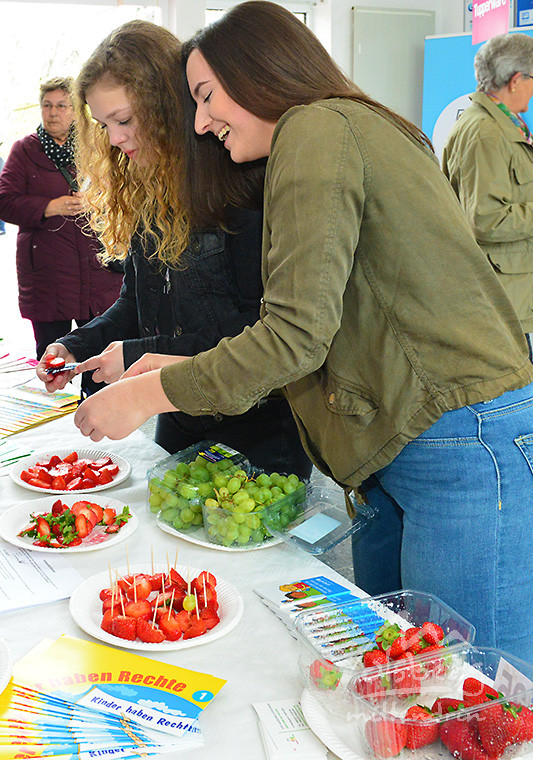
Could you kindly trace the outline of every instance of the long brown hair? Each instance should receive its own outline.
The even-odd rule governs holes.
[[[318,100],[340,97],[358,101],[381,115],[397,128],[425,147],[431,148],[431,142],[418,127],[366,94],[343,73],[313,33],[289,11],[277,4],[263,0],[247,0],[229,10],[217,21],[201,30],[182,47],[182,60],[184,67],[193,48],[200,51],[227,93],[236,103],[258,117],[270,121],[277,121],[290,107],[312,103]],[[219,181],[217,175],[215,183],[218,191],[218,202],[224,204],[224,181]],[[202,139],[208,139],[213,143],[212,135],[204,135]],[[189,112],[188,123],[190,129],[193,122]],[[212,174],[207,178],[213,185],[214,179]],[[225,150],[219,143],[218,150]],[[199,196],[195,202],[202,202]]]
[[[78,125],[78,144],[77,157],[81,185],[86,178],[90,181],[84,196],[88,203],[91,226],[96,230],[105,247],[104,260],[126,258],[132,234],[140,228],[155,241],[155,255],[167,263],[174,264],[187,244],[190,224],[183,189],[186,182],[185,137],[180,58],[181,44],[171,32],[150,22],[136,20],[124,24],[105,38],[83,66],[74,86],[74,103]],[[149,165],[141,166],[132,161],[117,147],[110,144],[107,134],[92,118],[86,100],[88,90],[97,83],[124,87],[131,103],[143,149],[150,153]]]

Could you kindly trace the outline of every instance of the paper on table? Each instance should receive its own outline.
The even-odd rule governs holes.
[[[271,760],[275,760],[293,757],[310,760],[318,760],[327,758],[327,749],[313,733],[306,722],[299,702],[292,699],[285,699],[272,702],[253,703],[260,722],[260,729],[264,739],[265,748]]]
[[[32,606],[68,598],[83,579],[65,557],[44,555],[7,544],[2,541],[0,545],[0,612]]]

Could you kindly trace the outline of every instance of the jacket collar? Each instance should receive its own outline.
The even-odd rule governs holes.
[[[482,108],[490,114],[496,122],[509,141],[524,143],[528,144],[526,139],[522,132],[500,108],[486,94],[479,92],[475,92],[469,96],[473,104]]]
[[[46,155],[43,149],[40,139],[36,133],[31,133],[28,137],[24,139],[23,144],[24,150],[29,160],[30,160],[36,165],[43,169],[57,171],[57,169],[51,160]]]

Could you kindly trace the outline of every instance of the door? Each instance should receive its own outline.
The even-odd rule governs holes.
[[[353,11],[354,39],[353,80],[367,93],[421,127],[422,123],[422,109],[424,46],[425,37],[435,34],[435,11],[415,10],[398,10],[381,8],[355,7]]]

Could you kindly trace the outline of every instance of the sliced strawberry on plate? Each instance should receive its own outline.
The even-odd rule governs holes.
[[[66,489],[67,484],[64,477],[61,475],[57,475],[59,476],[54,477],[51,484],[51,488],[54,490],[60,490],[62,491]]]
[[[137,618],[128,617],[123,615],[119,615],[114,617],[111,623],[111,633],[115,636],[124,639],[134,641],[137,635]]]
[[[137,618],[137,637],[142,641],[146,643],[161,643],[165,641],[166,637],[163,631],[153,625],[153,623],[142,618]]]
[[[115,522],[116,516],[116,510],[107,506],[103,511],[102,521],[104,525],[111,525]]]
[[[101,628],[108,633],[112,634],[112,623],[113,619],[117,616],[118,612],[115,606],[115,610],[113,611],[110,609],[106,610],[103,615],[101,624]]]
[[[194,615],[189,626],[183,633],[183,638],[186,639],[194,638],[202,635],[206,633],[208,629],[207,622],[203,619]]]
[[[406,745],[407,737],[407,730],[402,721],[391,715],[387,716],[377,716],[370,719],[365,726],[365,736],[372,750],[376,756],[383,758],[388,758],[398,755]]]
[[[438,739],[439,733],[439,725],[438,720],[429,709],[420,705],[413,705],[407,711],[405,715],[407,729],[407,734],[406,747],[410,749],[417,749],[432,743]]]
[[[169,641],[175,641],[181,638],[183,631],[183,622],[178,617],[168,610],[162,615],[161,615],[158,621],[159,627]]]
[[[62,459],[62,461],[71,464],[77,461],[78,457],[78,456],[77,452],[73,451]]]
[[[213,628],[220,622],[220,618],[216,612],[208,607],[205,607],[200,611],[199,615],[206,623],[208,630]]]
[[[89,527],[90,523],[88,523],[86,516],[83,514],[78,514],[75,519],[75,528],[78,535],[82,539],[86,537],[89,533]]]
[[[105,456],[105,457],[92,461],[89,466],[94,470],[98,470],[106,466],[112,465],[112,460],[110,456]]]
[[[40,538],[43,539],[50,537],[51,533],[51,528],[49,524],[44,517],[39,516],[37,519],[37,532]]]
[[[126,604],[124,610],[126,616],[131,617],[138,618],[142,617],[146,620],[151,619],[153,612],[152,607],[148,601],[144,600],[145,601],[131,601]]]
[[[150,581],[146,576],[140,575],[135,575],[132,583],[126,592],[129,599],[140,601],[147,599],[152,592],[152,587]]]

